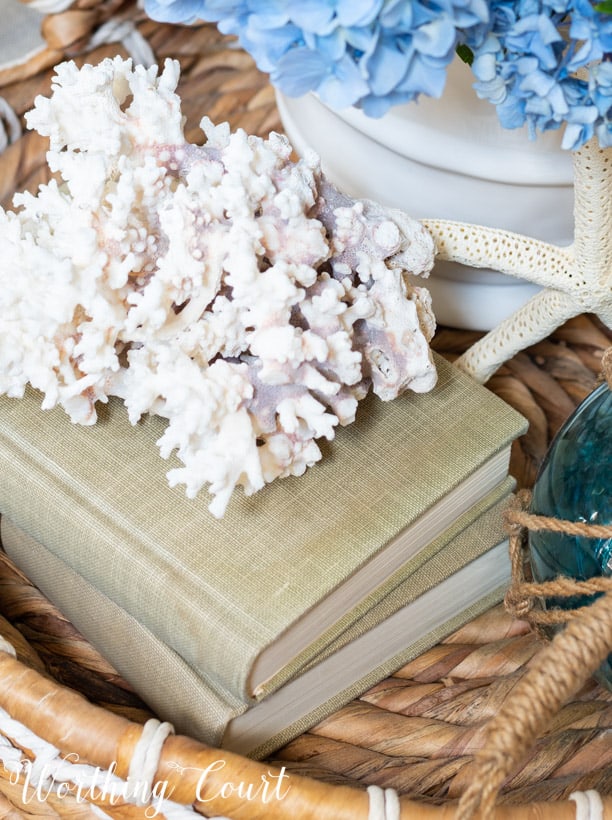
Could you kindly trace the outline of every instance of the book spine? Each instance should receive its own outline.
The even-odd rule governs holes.
[[[185,657],[180,645],[181,633],[175,628],[181,614],[172,613],[174,620],[161,610],[156,628],[146,621],[151,609],[147,589],[147,574],[162,577],[173,569],[166,567],[159,555],[153,565],[150,550],[140,543],[138,533],[125,527],[108,511],[99,508],[66,478],[43,462],[34,449],[29,449],[0,429],[0,460],[2,464],[2,480],[0,484],[0,513],[70,567],[94,589],[99,589],[110,601],[114,601],[137,621],[144,622],[161,641],[174,648],[180,656]],[[190,663],[202,679],[222,701],[242,702],[244,687],[229,688],[213,670],[213,665]],[[230,621],[214,614],[215,627],[202,626],[202,643],[206,642],[207,658],[222,656],[228,634],[222,629]],[[110,593],[118,587],[117,579],[133,577],[136,565],[142,569],[141,584],[130,583],[125,599]],[[132,556],[147,555],[147,562],[134,563]],[[250,661],[245,652],[244,664],[247,668]],[[247,672],[243,669],[238,672],[241,679]],[[99,562],[96,566],[91,562],[91,555]],[[100,563],[99,556],[107,556],[107,560]]]

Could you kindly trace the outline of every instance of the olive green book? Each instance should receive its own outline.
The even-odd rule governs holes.
[[[356,618],[347,618],[332,642],[323,642],[318,654],[282,686],[257,701],[244,701],[209,685],[179,654],[40,544],[3,516],[1,534],[6,552],[119,671],[161,719],[172,722],[176,730],[207,743],[252,756],[263,757],[313,725],[501,599],[510,577],[509,555],[502,524],[502,516],[513,481],[508,480],[473,507],[473,516],[464,516],[421,553],[421,560],[409,563],[386,582],[383,598],[373,596],[359,605]]]
[[[385,594],[386,582],[499,485],[507,475],[511,441],[525,430],[526,422],[511,407],[438,356],[439,383],[429,394],[407,394],[387,404],[372,396],[362,402],[355,423],[338,431],[334,440],[323,444],[323,459],[302,476],[278,480],[250,498],[236,491],[223,520],[213,519],[208,510],[206,493],[191,501],[180,487],[169,489],[165,472],[176,464],[160,459],[156,445],[166,423],[151,416],[132,427],[120,401],[101,406],[96,426],[74,426],[61,409],[41,411],[41,397],[31,390],[23,399],[0,398],[0,511],[180,656],[192,671],[223,698],[243,702],[268,696],[324,650],[325,641],[332,642],[352,618],[359,618],[359,604]]]

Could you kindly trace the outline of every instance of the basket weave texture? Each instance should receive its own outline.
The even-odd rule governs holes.
[[[514,619],[499,606],[486,613],[275,754],[273,764],[334,784],[351,785],[378,784],[426,802],[439,803],[457,798],[467,784],[471,756],[482,746],[483,728],[518,683],[541,645],[526,623]],[[210,26],[188,28],[159,25],[146,19],[133,2],[81,0],[61,14],[48,15],[44,29],[50,47],[38,61],[0,74],[0,92],[21,119],[37,94],[49,92],[52,65],[65,57],[92,63],[116,54],[129,55],[119,42],[88,50],[89,35],[110,17],[132,21],[153,50],[157,63],[169,56],[180,60],[182,72],[179,90],[183,100],[187,140],[202,141],[198,123],[203,115],[262,136],[280,128],[272,89],[248,56]],[[486,385],[523,414],[530,421],[529,432],[514,444],[510,469],[520,487],[531,488],[538,467],[556,430],[595,384],[603,352],[612,343],[612,335],[595,319],[584,314],[563,326],[553,336],[511,359]],[[135,693],[4,555],[0,553],[0,632],[15,645],[20,659],[113,712],[143,723],[151,714]],[[612,694],[591,681],[567,703],[502,789],[499,801],[512,803],[564,799],[574,790],[598,789],[602,794],[612,794]],[[0,203],[8,208],[14,190],[34,190],[47,179],[44,139],[26,131],[0,155]],[[468,348],[480,334],[440,327],[432,346],[452,361]],[[7,781],[0,782],[0,816],[10,816],[20,797]],[[20,805],[22,815],[40,816],[39,808]],[[44,811],[62,813],[65,803]]]

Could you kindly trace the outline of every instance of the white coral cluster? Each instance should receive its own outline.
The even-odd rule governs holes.
[[[267,141],[202,120],[207,140],[203,147],[185,142],[177,88],[179,64],[168,60],[161,75],[118,58],[79,69],[71,62],[58,66],[51,98],[38,98],[27,124],[50,138],[49,165],[60,181],[41,187],[37,196],[17,194],[14,212],[0,212],[0,392],[20,397],[28,382],[44,393],[43,407],[63,406],[74,422],[89,424],[96,420],[95,404],[113,394],[123,397],[133,424],[146,412],[169,419],[159,444],[163,457],[175,451],[184,466],[168,473],[170,484],[184,483],[190,497],[209,484],[212,514],[221,517],[236,484],[250,494],[277,477],[300,474],[321,457],[316,438],[333,438],[335,425],[353,421],[357,404],[370,388],[386,401],[408,387],[419,392],[432,388],[436,377],[428,344],[435,327],[427,291],[407,285],[405,274],[427,274],[433,262],[432,240],[419,223],[366,202],[356,202],[338,192],[323,178],[315,157],[292,162],[288,141],[274,133]]]

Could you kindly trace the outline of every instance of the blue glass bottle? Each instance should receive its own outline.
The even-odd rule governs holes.
[[[560,519],[598,524],[612,524],[612,393],[605,382],[592,392],[576,409],[560,430],[553,441],[539,472],[534,487],[530,512]],[[539,582],[550,580],[561,575],[583,580],[595,576],[612,576],[612,538],[587,538],[549,532],[530,532],[529,539],[531,564],[534,577]],[[549,599],[547,605],[565,608],[572,608],[589,602],[589,595],[570,599]],[[612,653],[597,672],[597,678],[612,690]]]

